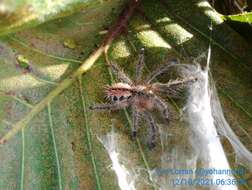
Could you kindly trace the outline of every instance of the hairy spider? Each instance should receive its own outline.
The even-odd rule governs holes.
[[[136,65],[136,73],[135,80],[131,80],[116,64],[111,64],[110,67],[112,71],[117,77],[120,82],[105,87],[106,98],[110,101],[110,103],[104,104],[97,104],[89,107],[90,109],[99,111],[114,110],[119,110],[127,107],[131,107],[132,111],[133,126],[132,133],[132,137],[135,138],[136,137],[140,119],[143,118],[146,120],[149,127],[149,135],[148,146],[150,149],[155,147],[156,131],[156,123],[151,113],[151,111],[155,109],[159,111],[169,126],[170,114],[169,105],[157,94],[164,93],[167,95],[173,95],[188,84],[197,80],[197,78],[192,76],[188,77],[178,80],[172,80],[167,83],[151,83],[157,76],[167,71],[170,67],[174,65],[178,65],[178,60],[171,60],[164,64],[159,67],[153,72],[144,80],[142,79],[142,75],[144,63],[144,51],[142,48],[141,50],[138,63]]]

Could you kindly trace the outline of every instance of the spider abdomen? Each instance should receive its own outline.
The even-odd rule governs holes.
[[[139,111],[152,110],[154,106],[154,105],[151,99],[147,97],[143,97],[139,96],[134,98],[134,103],[133,103],[135,106]]]
[[[106,90],[106,95],[107,99],[108,99],[112,102],[124,102],[131,98],[132,97],[131,86],[125,83],[116,83],[112,85],[107,87]]]

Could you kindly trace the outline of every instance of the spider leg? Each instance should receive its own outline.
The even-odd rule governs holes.
[[[124,104],[114,103],[112,104],[96,104],[94,105],[89,107],[89,109],[99,111],[105,111],[110,110],[112,111],[122,109],[128,106],[128,104]]]
[[[179,97],[178,95],[181,90],[182,90],[190,84],[198,80],[198,78],[196,77],[191,76],[183,79],[177,80],[168,81],[170,82],[164,84],[162,83],[156,83],[152,84],[152,88],[153,88],[155,92],[161,93],[165,93],[170,96],[173,97]]]
[[[133,118],[133,124],[132,135],[132,139],[135,139],[137,135],[137,131],[140,126],[139,125],[140,118],[140,114],[138,110],[134,107],[132,108],[133,110],[132,116]]]
[[[167,122],[169,125],[170,119],[170,113],[169,108],[165,101],[160,98],[161,97],[155,96],[153,98],[154,104],[159,111],[160,109],[160,113],[161,112],[163,117]]]
[[[150,112],[145,111],[144,113],[143,113],[149,127],[149,134],[148,145],[149,149],[153,149],[155,147],[156,137],[156,124],[153,117],[152,116]]]
[[[172,59],[174,60],[169,60],[167,63],[163,64],[160,66],[155,70],[148,76],[147,77],[145,81],[146,84],[151,84],[149,83],[159,75],[165,72],[166,71],[172,66],[176,64],[178,64],[178,60],[176,59]]]
[[[117,78],[122,82],[126,83],[130,85],[134,84],[133,83],[129,77],[121,70],[123,69],[120,69],[120,67],[114,63],[112,63],[110,64],[112,72],[116,75],[117,75]]]
[[[139,83],[142,77],[143,70],[144,64],[144,48],[142,48],[140,52],[140,54],[138,62],[136,65],[136,80],[135,78],[136,83]]]

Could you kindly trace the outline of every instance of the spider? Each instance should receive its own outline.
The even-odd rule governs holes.
[[[136,138],[138,128],[139,128],[140,121],[143,117],[145,119],[149,127],[149,137],[147,145],[151,149],[155,147],[156,135],[156,123],[152,115],[151,110],[158,110],[168,125],[169,125],[171,114],[170,116],[170,112],[169,105],[157,94],[164,93],[170,95],[174,95],[180,89],[197,80],[197,78],[192,76],[178,80],[172,80],[167,83],[151,83],[156,77],[168,70],[172,65],[178,65],[178,59],[171,60],[164,64],[159,67],[150,74],[146,79],[142,79],[143,68],[144,64],[144,49],[141,49],[139,59],[136,65],[136,73],[135,80],[130,79],[119,67],[119,66],[111,62],[110,66],[112,73],[115,74],[120,82],[115,83],[109,86],[105,86],[106,99],[110,101],[110,103],[102,104],[96,104],[90,107],[91,110],[102,111],[111,111],[123,109],[129,107],[132,109],[132,113],[133,127],[131,133],[132,139]]]

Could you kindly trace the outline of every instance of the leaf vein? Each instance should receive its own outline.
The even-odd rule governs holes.
[[[63,187],[62,182],[62,175],[60,165],[58,153],[57,146],[56,142],[55,135],[53,127],[52,115],[51,110],[51,106],[49,102],[47,107],[48,109],[48,113],[49,123],[50,131],[53,143],[53,145],[55,156],[57,169],[58,181],[59,190],[60,190],[64,189],[61,187]]]
[[[78,77],[79,87],[81,99],[82,105],[83,114],[85,122],[86,138],[87,136],[88,148],[90,153],[93,169],[93,170],[95,177],[97,188],[99,190],[103,189],[101,187],[100,176],[99,178],[97,167],[94,153],[93,148],[92,141],[90,133],[89,123],[88,122],[86,106],[85,102],[84,93],[82,87],[83,87],[82,82],[82,78],[80,77],[82,76]]]

